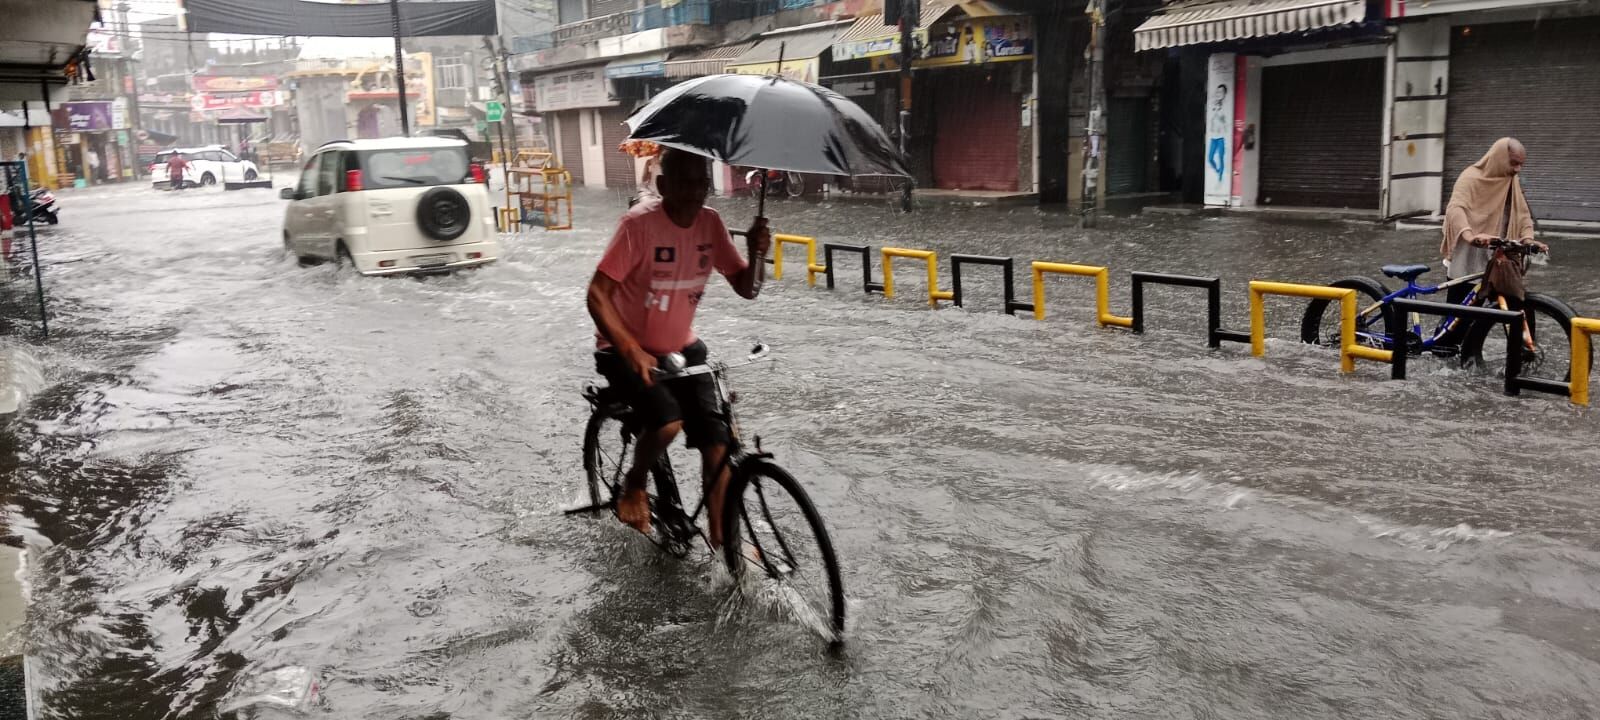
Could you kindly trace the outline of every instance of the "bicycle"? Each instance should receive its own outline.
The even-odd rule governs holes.
[[[718,408],[713,417],[728,424],[730,438],[726,462],[731,470],[723,512],[723,559],[731,576],[742,583],[751,579],[750,567],[759,567],[777,595],[802,623],[824,634],[834,644],[842,642],[845,623],[845,605],[840,570],[833,546],[819,513],[798,480],[774,462],[773,454],[762,449],[760,435],[753,436],[754,453],[745,449],[733,405],[739,398],[726,381],[727,370],[767,360],[770,349],[758,344],[742,363],[715,362],[656,373],[655,382],[669,382],[700,374],[712,375]],[[565,510],[566,514],[613,511],[636,438],[644,428],[634,416],[633,410],[607,387],[593,382],[584,385],[583,396],[593,408],[586,427],[583,450],[589,505]],[[699,523],[708,506],[704,492],[692,512],[685,510],[669,456],[665,454],[649,472],[654,484],[649,499],[652,523],[651,541],[667,553],[680,558],[688,557],[696,542],[710,543]],[[821,581],[803,580],[803,571],[817,570]],[[815,541],[811,549],[801,546],[807,531]]]
[[[1492,322],[1471,323],[1463,332],[1456,329],[1459,319],[1443,317],[1431,333],[1425,331],[1422,319],[1414,312],[1406,319],[1404,328],[1392,328],[1383,306],[1396,299],[1422,298],[1468,283],[1475,284],[1461,304],[1468,306],[1483,304],[1484,272],[1450,280],[1435,286],[1419,284],[1416,279],[1431,269],[1427,264],[1394,264],[1381,267],[1383,275],[1405,282],[1406,287],[1393,291],[1370,277],[1352,276],[1329,283],[1330,287],[1355,289],[1372,303],[1359,310],[1356,325],[1356,342],[1370,347],[1395,350],[1397,337],[1403,329],[1406,352],[1413,356],[1427,353],[1442,357],[1456,356],[1502,373],[1506,347],[1501,342],[1514,342],[1506,333],[1491,333]],[[1559,381],[1569,380],[1571,321],[1577,314],[1566,302],[1548,295],[1530,292],[1525,294],[1523,333],[1524,357],[1520,375]],[[1340,318],[1337,308],[1329,312],[1332,300],[1311,300],[1302,318],[1301,338],[1304,343],[1324,345],[1338,343]],[[1490,245],[1524,263],[1537,249],[1521,242],[1497,240]],[[1550,333],[1541,330],[1558,327],[1569,345],[1552,349]],[[1505,301],[1497,298],[1500,307],[1505,310]]]

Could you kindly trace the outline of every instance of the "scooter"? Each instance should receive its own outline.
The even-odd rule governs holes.
[[[59,222],[55,196],[45,187],[35,188],[31,193],[31,207],[25,212],[20,190],[13,185],[10,192],[12,200],[11,205],[15,214],[14,223],[19,226],[24,225],[31,221],[37,221],[41,220],[52,226]]]
[[[21,219],[24,223],[30,220],[44,220],[47,224],[54,225],[59,223],[58,210],[55,196],[45,187],[38,187],[32,191],[31,196],[32,203],[31,208],[31,216]]]

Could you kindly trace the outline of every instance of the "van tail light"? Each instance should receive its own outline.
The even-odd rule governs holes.
[[[358,191],[362,190],[362,171],[358,170],[350,170],[346,172],[346,191]]]
[[[471,163],[470,170],[472,181],[476,183],[487,184],[487,176],[484,167],[481,163]]]

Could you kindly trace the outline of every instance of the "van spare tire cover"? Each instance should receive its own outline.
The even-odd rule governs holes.
[[[426,235],[439,241],[452,241],[464,234],[470,225],[471,219],[471,210],[467,200],[459,191],[449,187],[435,187],[422,195],[418,202],[416,213],[416,220],[420,228]]]

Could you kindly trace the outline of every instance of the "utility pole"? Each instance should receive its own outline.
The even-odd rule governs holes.
[[[1081,225],[1085,228],[1095,227],[1100,191],[1101,160],[1104,154],[1105,103],[1104,82],[1104,51],[1103,46],[1105,21],[1102,0],[1088,0],[1084,13],[1089,16],[1090,34],[1089,45],[1087,49],[1088,108],[1084,150],[1082,208]]]
[[[914,44],[914,30],[920,19],[920,0],[898,0],[886,3],[886,11],[897,17],[889,18],[898,20],[900,39],[899,72],[900,76],[899,149],[909,166],[909,137],[911,129],[913,74],[912,64],[916,54]],[[913,212],[913,178],[906,178],[902,192],[901,205],[904,212]]]
[[[399,4],[399,0],[390,0],[391,15],[395,49],[394,57],[395,65],[395,79],[402,132],[402,136],[409,137],[410,133],[409,111],[404,76],[404,60],[402,44],[402,31]]]

